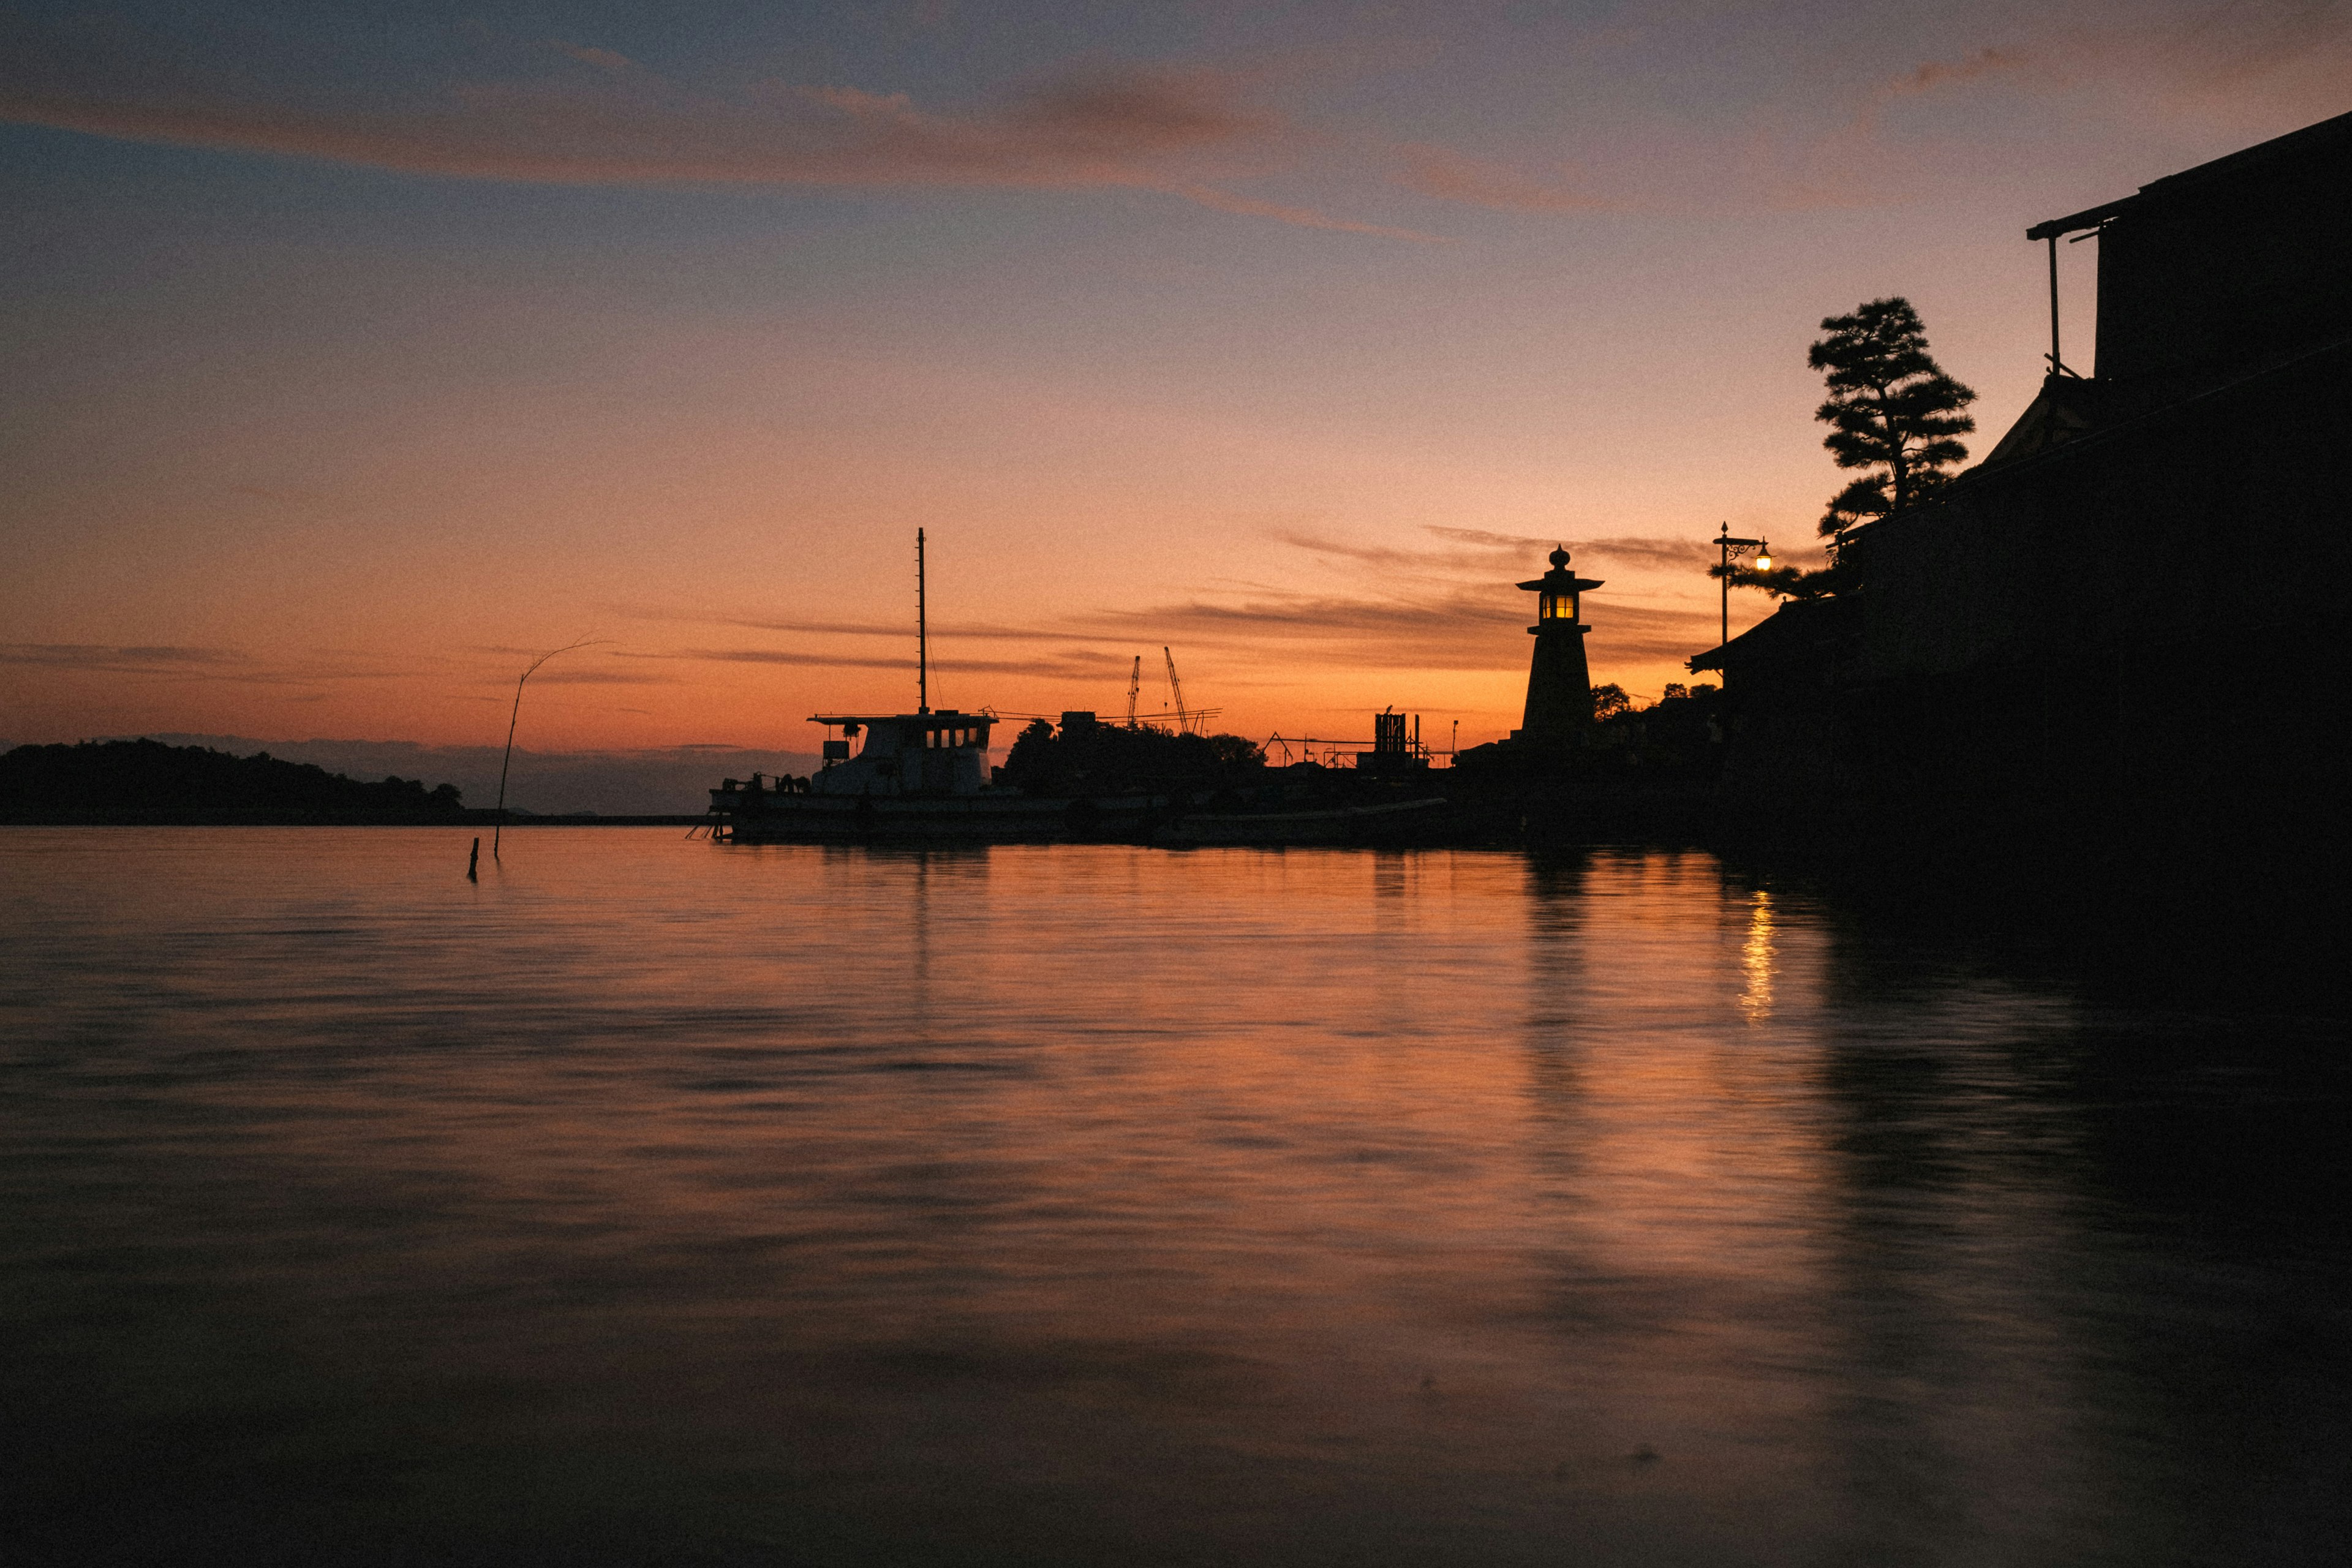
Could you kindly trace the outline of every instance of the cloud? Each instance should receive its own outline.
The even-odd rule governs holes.
[[[1700,538],[1672,536],[1612,536],[1587,539],[1565,532],[1546,537],[1508,535],[1481,530],[1430,525],[1423,531],[1449,542],[1452,547],[1434,550],[1359,544],[1297,531],[1276,531],[1273,537],[1295,547],[1380,568],[1421,572],[1512,573],[1542,571],[1545,557],[1555,546],[1566,546],[1580,565],[1610,560],[1635,565],[1702,570],[1717,559],[1714,547]]]
[[[1391,176],[1394,183],[1425,195],[1505,211],[1553,214],[1620,210],[1620,204],[1591,194],[1548,184],[1507,165],[1475,160],[1449,148],[1427,143],[1401,143],[1394,152],[1402,166]]]
[[[1891,105],[1949,87],[2020,70],[2032,62],[2033,56],[2023,50],[1987,47],[1956,61],[1927,61],[1874,88],[1852,123],[1841,134],[1850,136],[1874,132],[1885,110]]]
[[[634,673],[623,670],[597,669],[582,670],[551,668],[533,674],[530,679],[534,685],[619,685],[668,683],[672,678],[650,673]],[[505,683],[505,677],[496,677],[501,685]]]
[[[1717,548],[1702,540],[1664,536],[1612,536],[1564,542],[1580,557],[1645,566],[1680,568],[1701,571],[1718,558]]]
[[[0,663],[92,671],[178,675],[200,673],[240,664],[243,657],[230,650],[172,646],[131,646],[12,643],[0,645]]]
[[[1500,599],[1493,585],[1480,584],[1404,600],[1377,595],[1319,595],[1265,590],[1235,603],[1192,601],[1095,617],[1102,621],[1150,631],[1155,639],[1230,647],[1245,656],[1261,649],[1269,639],[1319,647],[1328,663],[1353,668],[1488,671],[1522,668],[1527,657],[1523,633],[1528,613],[1525,604]],[[1684,656],[1714,645],[1711,613],[1702,608],[1669,608],[1615,602],[1594,612],[1595,652],[1614,658]]]
[[[339,650],[310,650],[310,665],[271,664],[236,649],[163,645],[103,645],[0,643],[0,665],[27,666],[66,672],[99,672],[227,682],[256,686],[314,686],[323,682],[404,679],[419,674],[419,664],[381,665],[364,661],[382,657]]]
[[[614,51],[595,47],[576,45],[561,40],[550,40],[550,47],[573,59],[610,72],[619,72],[634,68],[635,62]]]
[[[2014,70],[2029,63],[2032,57],[2024,52],[1988,47],[1956,62],[1929,61],[1882,86],[1875,96],[1884,100],[1921,94],[1949,84],[1973,80],[2001,72]]]
[[[1009,123],[1076,148],[1119,156],[1139,150],[1184,150],[1268,136],[1284,129],[1282,121],[1268,111],[1244,110],[1234,102],[1231,80],[1212,73],[1130,69],[1062,79],[1033,90],[1005,116]]]
[[[1129,656],[1088,651],[1023,659],[978,660],[933,656],[929,661],[932,672],[1091,678],[1126,671]],[[778,666],[908,671],[917,669],[918,661],[911,658],[840,656],[772,649],[698,648],[631,657]]]
[[[159,63],[148,41],[85,35],[73,47],[16,51],[0,69],[0,119],[119,139],[302,158],[443,177],[580,185],[751,185],[882,188],[1130,189],[1171,195],[1210,208],[1314,228],[1421,240],[1435,237],[1237,195],[1210,182],[1263,172],[1279,161],[1292,129],[1280,114],[1243,102],[1236,79],[1213,71],[1139,66],[1097,68],[1039,84],[1006,101],[954,113],[927,110],[904,92],[877,92],[855,85],[762,82],[727,94],[695,90],[646,71],[614,52],[559,43],[553,47],[600,68],[599,76],[467,81],[416,98],[373,104],[252,89],[246,79]]]
[[[1785,211],[1850,210],[1915,198],[1916,155],[1889,143],[1882,126],[1891,107],[1953,87],[2021,70],[2034,61],[2037,54],[2021,48],[1987,46],[1954,60],[1928,60],[1874,82],[1845,101],[1853,105],[1843,118],[1817,132],[1801,134],[1762,125],[1719,151],[1719,163],[1737,184],[1754,192],[1769,208]]]
[[[908,622],[847,622],[808,620],[775,620],[751,617],[690,615],[648,607],[615,606],[615,613],[644,620],[680,622],[782,633],[828,636],[875,637],[901,641],[912,635]],[[1088,634],[984,623],[960,624],[932,619],[933,637],[958,640],[1088,641]]]
[[[2163,46],[2164,62],[2179,76],[2206,87],[2229,86],[2252,79],[2290,65],[2317,57],[2339,46],[2352,31],[2352,7],[2335,0],[2288,0],[2283,4],[2248,5],[2230,0],[2184,27]]]
[[[1645,605],[1616,595],[1596,605],[1595,654],[1615,659],[1679,658],[1714,645],[1714,616],[1702,572],[1717,556],[1706,539],[1668,536],[1527,536],[1432,525],[1427,546],[1371,544],[1292,529],[1270,530],[1267,537],[1363,573],[1370,586],[1360,592],[1301,591],[1273,585],[1234,584],[1229,592],[1129,610],[1074,611],[1050,626],[974,625],[933,627],[934,669],[1077,679],[1118,679],[1128,673],[1133,647],[1174,643],[1241,663],[1314,664],[1385,669],[1506,670],[1523,667],[1528,605],[1511,583],[1543,570],[1543,555],[1564,542],[1587,571],[1612,563],[1688,574],[1696,591],[1689,606]],[[704,647],[627,656],[795,667],[907,671],[917,662],[897,653],[861,655],[783,649]],[[903,624],[689,616],[637,609],[639,618],[688,621],[794,636],[876,637],[901,644],[909,634]],[[979,642],[1027,644],[1040,650],[1031,657],[971,659],[936,657],[936,649]]]
[[[1264,216],[1301,226],[1369,235],[1423,243],[1449,243],[1446,237],[1420,231],[1333,218],[1313,209],[1286,206],[1218,191],[1201,185],[1174,186],[1175,193],[1202,205],[1243,216]]]

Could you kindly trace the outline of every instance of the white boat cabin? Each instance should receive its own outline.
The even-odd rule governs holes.
[[[977,794],[988,786],[987,752],[992,716],[945,710],[911,714],[812,716],[811,721],[827,726],[823,768],[810,780],[810,793],[818,795],[893,796]],[[837,740],[829,733],[837,727],[842,734]],[[852,742],[863,742],[852,756]]]

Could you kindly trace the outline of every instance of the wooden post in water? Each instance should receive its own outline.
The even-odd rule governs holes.
[[[599,643],[605,639],[583,639],[541,655],[533,660],[519,677],[502,764],[493,841],[493,862],[499,861],[504,819],[504,798],[523,685],[533,673],[546,662],[560,654]]]
[[[478,869],[479,847],[479,837],[476,835],[472,841],[467,875],[469,881],[478,881]]]

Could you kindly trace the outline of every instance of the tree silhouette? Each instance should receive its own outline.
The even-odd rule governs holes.
[[[1922,322],[1907,299],[1893,297],[1868,301],[1850,315],[1825,318],[1820,325],[1828,335],[1810,346],[1809,365],[1824,373],[1829,395],[1815,417],[1832,427],[1823,442],[1841,468],[1865,470],[1833,497],[1818,528],[1822,536],[1835,538],[1865,520],[1904,511],[1948,482],[1948,468],[1966,458],[1967,447],[1956,437],[1974,431],[1974,420],[1961,412],[1977,395],[1941,370],[1929,353]]]
[[[1736,562],[1709,566],[1709,575],[1726,576],[1733,586],[1758,588],[1776,597],[1810,600],[1851,590],[1858,585],[1837,547],[1849,530],[1874,518],[1893,515],[1920,502],[1949,482],[1948,468],[1967,458],[1967,447],[1957,438],[1976,429],[1973,418],[1961,412],[1978,395],[1943,371],[1929,353],[1922,322],[1907,299],[1894,297],[1867,301],[1850,315],[1824,318],[1820,326],[1827,335],[1810,346],[1808,363],[1823,374],[1829,395],[1816,411],[1816,418],[1832,427],[1823,442],[1841,468],[1865,470],[1832,497],[1818,528],[1832,542],[1830,565],[1815,571],[1785,564],[1760,571]]]

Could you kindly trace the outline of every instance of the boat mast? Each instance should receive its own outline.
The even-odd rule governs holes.
[[[919,636],[919,713],[928,714],[928,654],[925,594],[924,531],[919,527],[918,535],[918,616]]]

